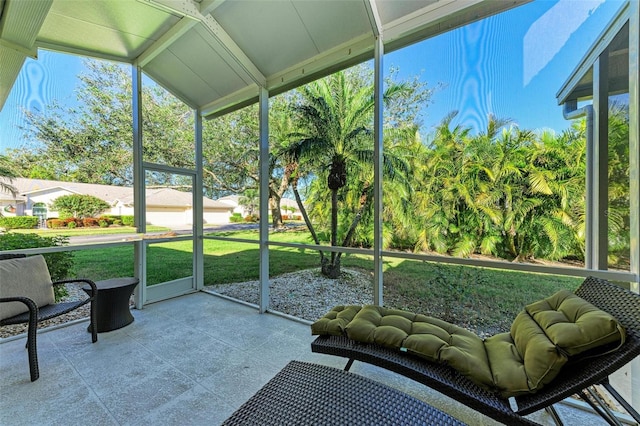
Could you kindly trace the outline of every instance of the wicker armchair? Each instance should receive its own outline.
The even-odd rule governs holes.
[[[52,282],[49,278],[40,283],[33,281],[34,269],[41,269],[48,278],[48,270],[42,256],[35,256],[30,259],[24,255],[8,254],[0,254],[0,268],[9,268],[0,274],[0,304],[13,302],[12,310],[8,311],[4,305],[0,307],[6,310],[0,311],[0,326],[28,323],[27,342],[31,381],[37,380],[39,376],[36,339],[37,323],[46,320],[51,319],[72,311],[86,304],[90,304],[90,314],[92,342],[97,342],[97,327],[93,326],[96,322],[96,300],[97,288],[93,281],[86,279],[71,279]],[[53,287],[69,283],[81,283],[87,285],[91,288],[91,294],[81,300],[57,303],[51,303],[34,301],[30,295],[43,290],[53,295]],[[19,302],[27,307],[18,308],[15,302]],[[20,277],[20,282],[13,282],[16,276]],[[34,287],[40,287],[40,289],[33,292]],[[14,311],[21,311],[13,316]],[[48,285],[52,286],[47,290]]]
[[[430,362],[398,351],[373,344],[356,342],[344,336],[319,336],[311,345],[313,352],[345,357],[349,359],[345,371],[350,368],[354,360],[370,363],[403,375],[428,386],[502,423],[510,425],[530,425],[537,424],[524,416],[543,409],[548,411],[556,423],[561,424],[561,420],[552,404],[577,394],[588,402],[606,422],[613,425],[620,424],[605,404],[601,403],[590,389],[592,385],[603,385],[636,421],[640,423],[640,414],[618,394],[609,383],[608,376],[626,365],[640,354],[640,296],[601,279],[588,277],[574,293],[599,308],[611,314],[625,327],[627,335],[626,342],[616,351],[605,355],[584,359],[565,367],[554,380],[536,393],[515,397],[517,408],[513,409],[508,399],[482,388],[449,366]]]

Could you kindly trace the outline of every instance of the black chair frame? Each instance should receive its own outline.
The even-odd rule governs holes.
[[[84,284],[88,285],[92,289],[89,295],[85,298],[81,300],[50,304],[45,306],[39,307],[30,299],[26,297],[12,297],[0,298],[0,303],[7,302],[21,302],[28,306],[29,311],[11,317],[0,320],[0,326],[18,324],[28,324],[27,335],[27,344],[31,381],[36,381],[39,377],[39,369],[37,355],[37,324],[43,321],[51,319],[70,312],[86,304],[90,304],[90,328],[92,341],[94,344],[97,340],[96,314],[96,302],[97,288],[95,283],[92,280],[79,278],[54,281],[51,285],[57,286],[75,283]],[[27,256],[20,254],[0,254],[0,261],[13,258],[22,258]]]

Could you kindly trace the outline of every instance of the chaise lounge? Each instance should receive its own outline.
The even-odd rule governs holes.
[[[312,333],[321,335],[311,344],[312,352],[341,356],[349,359],[345,369],[349,369],[355,360],[370,363],[398,373],[424,384],[502,423],[512,425],[517,424],[528,425],[537,424],[524,416],[545,408],[558,424],[562,423],[552,404],[576,394],[589,403],[604,420],[613,425],[620,423],[604,404],[594,397],[590,387],[598,384],[604,386],[610,393],[629,413],[636,421],[640,422],[640,414],[621,397],[609,383],[608,376],[624,366],[640,354],[640,296],[601,279],[588,277],[576,291],[575,295],[614,317],[624,329],[624,334],[618,343],[612,342],[599,352],[592,348],[583,356],[572,359],[566,368],[560,368],[554,378],[529,392],[518,392],[511,398],[508,393],[487,388],[446,363],[426,361],[424,356],[417,356],[403,347],[393,347],[387,343],[365,342],[352,339],[347,334],[327,330],[328,324],[337,320],[340,313],[331,312],[312,326]],[[351,317],[341,324],[348,329]],[[516,407],[512,408],[510,400],[515,402]]]

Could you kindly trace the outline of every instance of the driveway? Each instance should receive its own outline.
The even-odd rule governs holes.
[[[75,236],[69,237],[69,244],[74,245],[121,241],[124,241],[132,237],[133,234],[106,234],[102,235]],[[204,229],[204,233],[222,231],[257,229],[260,224],[248,223],[228,223],[230,224],[212,225],[207,225]],[[192,233],[192,228],[177,227],[169,231],[155,232],[151,232],[146,235],[160,235],[165,234],[168,232],[174,232],[179,235],[188,235]]]

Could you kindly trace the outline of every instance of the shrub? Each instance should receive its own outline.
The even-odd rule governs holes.
[[[134,217],[135,216],[124,215],[121,217],[123,225],[128,226],[135,226]]]
[[[21,234],[8,232],[4,234],[0,234],[0,250],[9,250],[30,248],[63,246],[68,244],[68,237],[60,236],[40,236],[36,234]],[[56,281],[67,278],[71,275],[74,265],[73,252],[57,252],[53,253],[48,253],[43,255],[46,261],[52,280]],[[62,286],[57,286],[54,288],[56,301],[67,295],[66,287]]]
[[[100,219],[98,222],[99,226],[102,228],[110,227],[109,226],[109,222],[106,220]]]
[[[0,217],[0,227],[7,229],[5,230],[16,229],[32,229],[36,227],[38,223],[38,218],[34,216],[17,216],[15,217]]]
[[[84,218],[83,220],[82,218],[83,226],[88,227],[98,226],[98,220],[95,218]]]
[[[51,209],[59,212],[61,216],[66,217],[72,216],[81,218],[94,216],[110,208],[110,205],[101,199],[91,195],[73,194],[68,195],[63,195],[53,200],[51,204]]]
[[[243,219],[241,213],[233,213],[230,218],[229,221],[232,223],[238,223],[243,221]]]
[[[123,223],[121,219],[114,219],[113,221],[113,225],[120,226],[124,225],[123,224]]]
[[[59,219],[50,219],[48,220],[47,221],[47,227],[50,228],[61,228],[67,225],[65,223],[63,220]]]
[[[68,228],[82,226],[82,222],[81,220],[74,217],[67,217],[69,218],[62,219],[63,225],[65,227],[70,227]],[[71,225],[69,224],[73,223],[76,225]]]
[[[103,216],[98,217],[98,222],[103,221],[110,225],[113,223],[113,219],[112,217],[103,215]]]
[[[255,215],[247,215],[244,219],[245,223],[246,222],[254,223],[259,221],[259,218]]]

